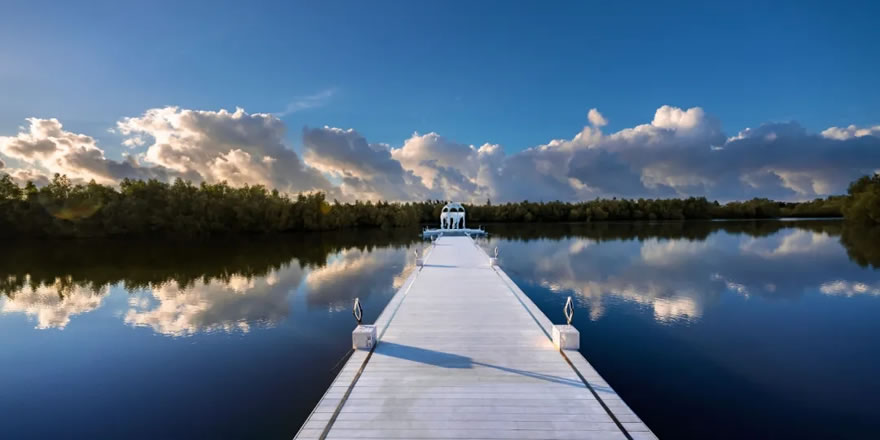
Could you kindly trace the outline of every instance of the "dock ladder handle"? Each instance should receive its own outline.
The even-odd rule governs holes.
[[[362,321],[362,314],[363,312],[362,307],[360,303],[359,298],[355,298],[352,313],[354,317],[357,321],[358,325],[361,325]]]
[[[568,323],[566,324],[570,326],[572,321],[574,309],[573,308],[572,297],[568,296],[567,300],[564,307],[564,314]]]

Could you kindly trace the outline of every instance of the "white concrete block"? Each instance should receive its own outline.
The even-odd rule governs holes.
[[[371,350],[376,343],[377,337],[376,325],[358,325],[352,334],[353,348],[360,350]]]
[[[491,257],[490,256],[489,261],[490,266],[497,266],[498,264],[498,259],[495,257]]]
[[[552,338],[554,345],[558,348],[566,350],[575,350],[579,349],[580,338],[579,331],[574,326],[568,325],[554,325],[552,329]]]

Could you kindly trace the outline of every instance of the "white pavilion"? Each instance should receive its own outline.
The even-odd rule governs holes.
[[[447,203],[442,209],[440,217],[440,229],[465,229],[465,208],[459,203]]]
[[[466,225],[466,216],[465,209],[460,203],[452,202],[443,206],[440,216],[440,229],[426,229],[422,232],[423,237],[435,237],[441,235],[465,235],[476,236],[485,235],[486,231],[482,229],[469,229]]]

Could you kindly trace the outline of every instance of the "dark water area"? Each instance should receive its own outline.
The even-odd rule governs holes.
[[[48,241],[3,244],[0,253],[0,438],[291,439],[325,390],[350,347],[351,301],[361,298],[367,323],[375,319],[414,266],[414,251],[425,246],[414,230],[371,230],[272,237],[268,240],[194,242]],[[552,320],[562,322],[562,306],[569,295],[577,305],[573,324],[582,331],[581,352],[661,438],[876,438],[880,419],[880,230],[857,229],[838,221],[721,222],[488,225],[491,237],[479,242],[488,249],[499,247],[501,266]]]

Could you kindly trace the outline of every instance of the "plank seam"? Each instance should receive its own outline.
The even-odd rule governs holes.
[[[599,403],[628,440],[633,440],[633,438],[618,419],[616,416],[601,398],[591,385],[581,373],[574,365],[563,350],[559,349],[560,352],[565,360],[593,395],[597,401]]]
[[[634,440],[628,432],[610,409],[590,384],[570,360],[563,350],[559,349],[560,353],[568,364],[592,394],[612,420],[626,437],[629,440]],[[491,266],[494,272],[508,289],[517,299],[522,306],[546,336],[552,340],[551,336],[547,331],[540,323],[536,316],[532,312],[525,304],[522,298],[514,290],[501,275],[498,268]],[[483,249],[478,247],[481,251]]]
[[[418,278],[418,274],[423,270],[423,266],[417,268],[412,280],[403,293],[394,310],[382,330],[375,343],[359,368],[359,369],[336,408],[333,414],[327,423],[319,439],[325,440],[342,409],[349,397],[366,367],[379,342],[392,322],[402,304],[407,296],[410,290]],[[425,263],[433,250],[433,246],[424,258]]]
[[[332,416],[327,422],[323,431],[319,438],[323,440],[325,439],[358,380],[362,374],[378,343],[392,321],[397,311],[421,272],[422,267],[418,267],[413,275],[411,275],[411,280],[409,284],[403,292],[399,292],[402,296],[395,309],[383,328],[382,333],[377,337],[377,341],[363,361],[359,369],[336,408]],[[314,409],[301,427],[300,431],[305,428],[314,413]],[[427,260],[433,250],[433,246],[424,258]],[[350,358],[357,350],[352,350],[347,356]],[[380,319],[384,311],[383,311],[376,320]],[[299,431],[294,438],[299,437]],[[393,301],[397,295],[390,300]]]
[[[336,408],[333,414],[328,421],[322,433],[319,437],[320,440],[325,440],[348,398],[364,370],[374,351],[377,344],[374,344],[367,356],[365,358],[348,388]]]

